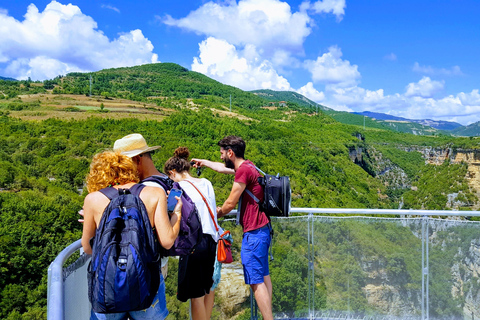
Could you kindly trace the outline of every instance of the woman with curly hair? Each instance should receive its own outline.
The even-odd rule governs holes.
[[[136,166],[130,157],[111,151],[105,151],[94,156],[90,167],[90,171],[87,177],[86,186],[89,193],[84,200],[84,215],[83,232],[81,241],[84,251],[88,254],[92,253],[90,240],[94,237],[104,212],[110,201],[100,190],[107,187],[112,187],[118,189],[129,189],[139,182],[139,179]],[[171,219],[167,212],[167,203],[165,193],[158,188],[145,186],[140,192],[139,197],[145,206],[151,225],[156,232],[160,245],[166,249],[171,248],[179,233],[182,203],[179,198]],[[112,313],[108,314],[92,313],[91,319],[127,319],[127,315],[132,319],[164,319],[168,314],[165,295],[165,284],[161,276],[160,285],[152,306],[143,311],[132,311],[124,313]]]
[[[188,149],[184,147],[180,147],[175,150],[174,156],[167,160],[164,166],[164,172],[174,181],[179,183],[181,187],[188,195],[196,205],[202,225],[203,236],[192,254],[180,257],[178,275],[178,282],[177,297],[180,301],[185,302],[191,298],[191,314],[193,320],[203,320],[210,319],[214,302],[214,291],[212,290],[213,280],[214,265],[216,257],[216,242],[218,241],[219,235],[215,227],[217,223],[216,218],[216,206],[214,190],[210,181],[206,179],[194,178],[189,173],[191,166],[188,160],[190,153]],[[213,221],[209,211],[213,214]]]

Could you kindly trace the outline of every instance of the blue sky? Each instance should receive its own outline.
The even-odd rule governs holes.
[[[44,80],[75,71],[87,72],[110,68],[157,62],[173,62],[244,90],[265,89],[296,91],[317,102],[337,110],[381,112],[413,119],[433,119],[459,122],[466,125],[480,120],[480,2],[476,0],[374,0],[366,1],[332,0],[288,1],[273,0],[173,1],[34,1],[15,0],[0,2],[0,75],[20,79]]]

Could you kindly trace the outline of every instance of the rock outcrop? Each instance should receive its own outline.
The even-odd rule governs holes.
[[[223,319],[229,319],[234,318],[235,314],[239,312],[242,308],[242,304],[250,298],[250,287],[244,283],[243,268],[239,261],[236,261],[230,264],[223,264],[221,272],[221,280],[215,294],[220,298],[222,304],[221,308],[224,315]]]

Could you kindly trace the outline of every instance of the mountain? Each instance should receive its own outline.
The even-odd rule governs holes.
[[[333,110],[315,102],[298,93],[290,91],[276,91],[268,89],[263,89],[261,90],[254,90],[250,92],[258,96],[266,99],[270,101],[282,101],[291,102],[295,103],[300,106],[310,108],[314,107],[324,111]]]
[[[0,76],[0,80],[16,81],[18,81],[16,79],[5,77]]]
[[[478,122],[465,126],[459,127],[453,130],[452,129],[452,134],[454,134],[456,136],[469,136],[471,137],[476,136],[480,136],[480,122]]]
[[[178,105],[177,99],[192,99],[191,104],[209,104],[219,112],[227,110],[239,113],[259,112],[266,113],[278,120],[287,120],[292,112],[298,112],[312,114],[318,111],[342,123],[365,127],[381,129],[418,135],[434,135],[445,134],[441,131],[418,123],[403,121],[393,122],[378,120],[346,112],[336,111],[313,101],[296,92],[286,91],[258,90],[247,92],[235,87],[223,84],[200,73],[191,71],[177,64],[171,63],[157,63],[131,67],[106,69],[90,73],[70,73],[63,77],[46,80],[42,84],[15,88],[6,85],[0,86],[0,92],[10,97],[14,97],[20,94],[48,93],[50,89],[52,94],[71,94],[131,100],[155,104],[159,107],[169,108]],[[280,108],[275,112],[262,108],[272,102],[276,102],[287,101],[286,108]],[[90,78],[92,78],[92,84],[90,89]]]
[[[363,112],[352,112],[355,114],[363,115],[369,117],[379,120],[392,121],[405,121],[420,124],[424,126],[428,126],[440,130],[445,130],[450,131],[463,126],[461,124],[454,122],[435,120],[428,119],[416,120],[393,116],[388,114],[372,112],[368,111]]]
[[[249,91],[259,96],[274,102],[284,101],[288,103],[294,103],[301,107],[310,109],[315,108],[334,118],[341,123],[374,128],[382,129],[419,135],[430,135],[449,134],[439,130],[444,130],[432,124],[432,120],[410,120],[379,113],[368,112],[360,113],[352,113],[341,111],[337,111],[317,103],[309,99],[298,93],[289,91],[277,91],[264,89],[260,90]],[[364,120],[364,116],[370,117]],[[445,124],[439,127],[446,127]],[[455,125],[461,126],[459,123]]]

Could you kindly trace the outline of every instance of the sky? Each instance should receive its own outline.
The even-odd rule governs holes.
[[[335,110],[380,112],[411,119],[427,119],[452,121],[467,125],[480,120],[480,0],[312,0],[308,1],[254,0],[230,0],[208,1],[197,0],[105,1],[101,0],[47,1],[1,0],[0,5],[0,76],[18,79],[46,80],[72,72],[87,72],[159,62],[173,62],[217,80],[244,90],[267,89],[298,92],[312,100]]]

